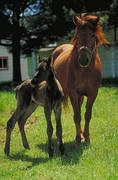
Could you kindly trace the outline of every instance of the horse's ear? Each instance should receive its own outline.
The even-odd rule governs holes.
[[[82,13],[80,17],[83,18],[87,16],[87,14],[86,13]]]
[[[94,22],[95,24],[96,25],[97,25],[100,19],[100,15],[98,15]]]
[[[76,26],[80,26],[81,24],[81,19],[74,14],[73,17],[73,21]]]
[[[42,62],[41,61],[40,55],[38,55],[37,58],[38,63]]]

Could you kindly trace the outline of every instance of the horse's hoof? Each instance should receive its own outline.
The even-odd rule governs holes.
[[[75,148],[77,148],[78,149],[81,145],[81,141],[80,143],[76,142],[75,144]]]
[[[85,139],[85,143],[86,145],[90,145],[90,139]]]
[[[80,134],[81,140],[85,139],[84,138],[84,137],[83,133]]]
[[[76,140],[76,146],[79,147],[81,143],[81,135],[78,139],[77,136],[75,142]]]
[[[88,134],[84,134],[84,137],[85,141],[84,142],[89,145],[90,143],[90,139]]]

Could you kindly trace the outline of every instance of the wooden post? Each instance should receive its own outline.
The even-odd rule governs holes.
[[[37,62],[36,58],[36,54],[35,50],[32,50],[32,60],[33,68],[32,66],[33,72],[34,75],[36,72]]]
[[[115,51],[115,47],[113,43],[111,48],[112,52],[112,78],[115,78],[116,76],[116,60]]]

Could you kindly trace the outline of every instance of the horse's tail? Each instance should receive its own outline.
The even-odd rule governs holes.
[[[63,101],[63,105],[64,109],[65,110],[69,109],[68,100],[68,96],[66,96]]]

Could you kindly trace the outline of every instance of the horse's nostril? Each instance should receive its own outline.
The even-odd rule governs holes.
[[[32,81],[36,83],[37,81],[36,77],[34,77]]]
[[[90,62],[89,61],[88,57],[87,59],[86,57],[86,63]]]
[[[37,79],[34,77],[31,81],[32,86],[33,85],[36,85]]]
[[[78,60],[80,66],[83,67],[88,67],[90,63],[90,59],[87,57],[83,57],[85,58],[80,57]]]
[[[35,83],[36,82],[36,78],[34,78]]]

